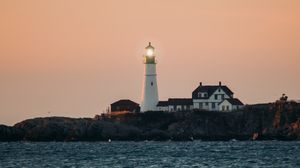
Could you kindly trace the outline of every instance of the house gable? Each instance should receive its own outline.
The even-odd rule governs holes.
[[[233,92],[225,85],[208,85],[202,86],[202,84],[196,88],[192,93],[192,99],[209,99],[215,92],[219,90],[223,90],[223,92],[227,95],[229,96],[227,97],[233,97]]]
[[[227,92],[229,91],[225,92],[227,91],[222,89],[224,89],[224,87],[220,87],[218,88],[211,94],[209,98],[210,100],[214,100],[223,101],[225,99],[232,98],[233,95],[231,93],[233,92]]]
[[[225,99],[221,102],[219,104],[219,111],[227,111],[238,110],[242,108],[243,106],[243,104],[239,99],[235,98],[228,98],[230,99]]]

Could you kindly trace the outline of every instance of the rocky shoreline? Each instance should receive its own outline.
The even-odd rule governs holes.
[[[228,113],[220,112],[196,111],[185,111],[173,113],[160,112],[130,113],[119,115],[104,115],[93,118],[78,118],[56,117],[36,118],[23,121],[12,126],[0,125],[0,141],[106,141],[110,140],[127,141],[141,141],[145,140],[164,141],[168,140],[177,141],[206,140],[218,140],[225,141],[234,139],[237,140],[300,140],[300,104],[295,102],[288,102],[278,101],[274,103],[251,105],[246,106],[243,110]]]

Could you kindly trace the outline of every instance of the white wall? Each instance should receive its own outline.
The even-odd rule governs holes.
[[[244,105],[233,105],[232,108],[232,110],[236,110],[243,109]]]
[[[219,105],[219,111],[224,111],[225,112],[232,111],[233,106],[226,100],[224,101],[220,104]]]
[[[233,105],[231,104],[226,100],[222,102],[219,106],[219,111],[223,111],[223,105],[225,109],[224,111],[229,111],[242,109],[244,106],[242,105]],[[227,110],[227,105],[228,107],[229,110]]]
[[[168,106],[169,112],[174,112],[175,110],[173,105],[170,105]]]
[[[159,99],[158,96],[157,80],[156,75],[156,64],[145,64],[144,73],[144,79],[142,95],[141,110],[141,112],[150,111],[156,111],[157,109],[157,104]]]
[[[188,110],[192,110],[193,109],[193,105],[169,105],[168,107],[168,111],[171,112],[181,111]]]
[[[169,111],[169,107],[167,106],[159,106],[157,107],[158,111]]]

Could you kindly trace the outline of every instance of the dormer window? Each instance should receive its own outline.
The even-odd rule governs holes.
[[[205,91],[205,93],[201,92],[198,92],[198,98],[204,98],[208,97],[208,95]]]

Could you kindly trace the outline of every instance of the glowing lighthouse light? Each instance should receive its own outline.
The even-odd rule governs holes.
[[[156,63],[154,51],[154,47],[152,46],[150,42],[149,41],[149,45],[145,48],[146,50],[146,55],[144,55],[144,78],[142,94],[141,111],[142,112],[149,111],[153,111],[157,110],[158,96],[158,92],[156,74]]]
[[[147,56],[152,57],[154,54],[154,47],[151,46],[151,42],[149,42],[149,46],[146,47],[146,51],[147,49],[146,54]]]
[[[149,49],[148,51],[147,49],[147,56],[151,56],[149,57],[153,56],[154,53],[153,50]]]

